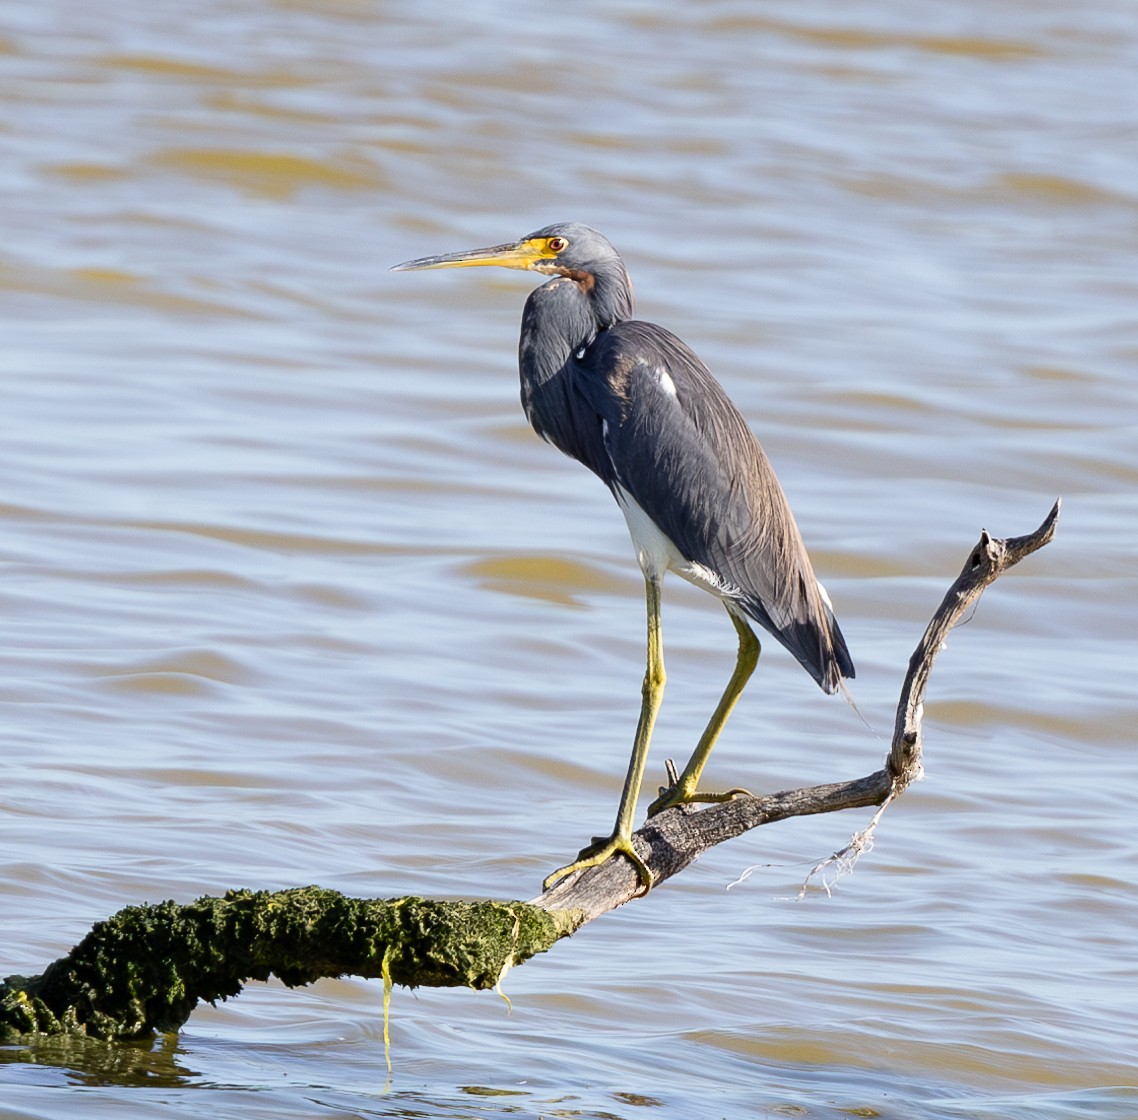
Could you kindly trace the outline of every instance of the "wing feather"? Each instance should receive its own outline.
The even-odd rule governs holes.
[[[581,357],[574,359],[570,390],[577,399],[574,409],[593,412],[607,461],[598,462],[594,439],[582,459],[611,486],[618,485],[642,508],[688,562],[715,576],[722,597],[736,604],[783,643],[827,691],[834,691],[842,677],[853,677],[854,668],[839,629],[817,581],[796,524],[769,460],[748,425],[705,365],[681,340],[655,324],[629,320],[601,333]]]

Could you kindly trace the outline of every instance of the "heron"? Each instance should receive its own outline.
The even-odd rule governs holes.
[[[623,853],[634,865],[644,893],[652,887],[653,875],[634,847],[633,826],[651,739],[665,685],[661,611],[663,577],[669,570],[721,600],[739,638],[735,666],[715,710],[684,769],[649,807],[649,817],[678,804],[723,802],[748,791],[704,792],[699,783],[712,749],[757,664],[761,648],[753,623],[776,637],[827,694],[837,692],[856,672],[829,598],[816,576],[795,520],[772,467],[756,436],[709,369],[676,335],[655,324],[633,318],[633,289],[622,257],[604,235],[582,223],[556,223],[507,244],[416,259],[394,266],[395,271],[491,266],[530,271],[550,278],[528,295],[521,321],[519,355],[522,409],[537,435],[592,471],[609,489],[625,517],[646,589],[647,661],[633,746],[612,835],[595,840],[543,882],[547,890],[566,877]]]

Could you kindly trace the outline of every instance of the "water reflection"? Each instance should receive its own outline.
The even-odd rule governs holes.
[[[0,1047],[0,1064],[22,1063],[68,1070],[67,1081],[73,1085],[86,1087],[115,1086],[130,1088],[174,1088],[190,1084],[200,1074],[183,1063],[186,1052],[179,1045],[176,1037],[167,1035],[140,1042],[114,1044],[91,1039],[56,1036],[39,1039],[17,1046]]]

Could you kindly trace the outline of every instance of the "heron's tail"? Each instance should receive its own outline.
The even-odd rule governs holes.
[[[786,649],[793,654],[820,687],[829,695],[841,689],[843,681],[856,677],[855,668],[844,638],[824,590],[819,583],[820,596],[815,609],[804,617],[792,619],[780,626],[773,621],[763,604],[752,600],[744,600],[741,604],[749,615],[775,636]]]
[[[857,675],[842,632],[832,611],[827,604],[827,616],[829,636],[829,656],[823,659],[824,672],[814,677],[825,691],[832,694],[840,688],[843,680],[852,679]]]

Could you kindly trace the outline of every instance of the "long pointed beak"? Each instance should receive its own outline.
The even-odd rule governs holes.
[[[393,266],[390,271],[408,271],[443,268],[495,266],[527,270],[542,256],[543,244],[539,239],[533,239],[515,243],[439,255],[412,260]]]

